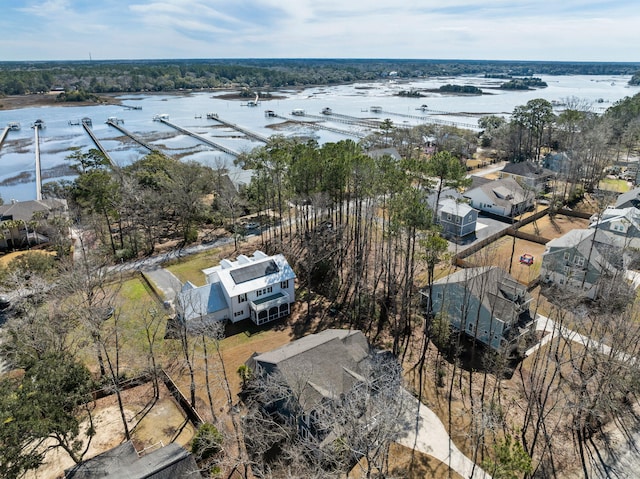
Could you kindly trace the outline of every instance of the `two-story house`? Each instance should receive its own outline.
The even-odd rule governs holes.
[[[596,214],[591,217],[591,221],[589,228],[597,229],[609,232],[616,235],[627,238],[630,240],[640,238],[640,210],[634,207],[619,208],[608,206],[600,215]]]
[[[593,299],[598,296],[602,280],[610,280],[617,276],[623,281],[625,268],[625,248],[629,246],[629,239],[605,230],[596,228],[572,230],[561,237],[548,242],[545,251],[542,256],[540,275],[543,281],[582,290],[586,296]]]
[[[464,202],[457,201],[452,198],[445,198],[440,201],[438,211],[438,222],[442,228],[442,232],[443,236],[456,240],[461,239],[475,233],[478,211]]]
[[[427,305],[427,310],[430,314],[439,315],[447,320],[453,328],[462,332],[494,350],[514,352],[518,350],[520,344],[534,328],[534,321],[530,314],[529,305],[532,299],[525,286],[519,283],[501,268],[491,266],[463,269],[434,282],[430,288],[421,291]]]
[[[491,181],[485,182],[479,186],[466,191],[463,196],[470,201],[470,206],[481,211],[507,218],[512,218],[525,212],[534,206],[535,192],[524,188],[514,178],[508,177]]]
[[[259,250],[250,257],[240,254],[235,261],[224,258],[218,266],[203,270],[207,283],[199,288],[187,281],[176,298],[177,317],[189,323],[198,320],[205,324],[211,321],[228,320],[234,323],[249,318],[256,324],[260,325],[290,314],[290,307],[295,301],[294,281],[296,276],[283,254],[269,256]]]
[[[547,190],[551,181],[555,176],[554,172],[541,166],[539,166],[529,161],[515,163],[507,163],[500,172],[500,178],[505,178],[510,177],[522,184],[538,193]]]

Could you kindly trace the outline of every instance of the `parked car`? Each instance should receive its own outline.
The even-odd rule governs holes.
[[[248,231],[258,229],[260,226],[260,224],[256,222],[249,222],[244,225],[245,229],[246,230]]]

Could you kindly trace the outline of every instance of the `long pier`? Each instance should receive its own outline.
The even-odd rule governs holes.
[[[259,134],[258,134],[238,125],[222,119],[216,114],[208,114],[206,119],[212,119],[224,125],[244,134],[248,137],[264,143],[268,143],[268,138]]]
[[[10,129],[10,127],[6,126],[8,127],[5,127],[0,138],[0,148],[1,148],[7,136]]]
[[[359,132],[347,131],[321,124],[298,120],[298,119],[282,116],[283,115],[274,114],[274,117],[301,125],[309,127],[313,129],[320,129],[340,134],[347,136],[352,136],[358,138],[364,138],[366,134]],[[303,115],[313,118],[313,115],[307,115]],[[318,117],[323,120],[326,120],[326,118]]]
[[[82,119],[82,126],[89,135],[97,148],[106,158],[113,169],[117,169],[118,168],[108,153],[101,144],[100,142],[93,132],[91,128],[91,122],[87,119]]]
[[[369,120],[364,118],[360,118],[342,114],[333,113],[330,115],[314,115],[305,113],[303,116],[324,121],[330,119],[337,122],[346,124],[362,126],[367,128],[378,129],[380,128],[380,122],[373,120]]]
[[[215,148],[223,152],[233,156],[237,158],[240,154],[228,148],[218,144],[202,136],[188,130],[172,123],[168,120],[164,118],[160,118],[159,121],[181,132]]]
[[[158,149],[154,148],[147,143],[143,141],[124,128],[119,125],[117,121],[112,121],[114,120],[108,119],[106,124],[115,128],[135,142],[145,148],[150,152],[157,150]]]
[[[35,156],[35,160],[36,188],[36,200],[38,201],[42,200],[42,186],[41,163],[40,156],[39,137],[39,133],[40,125],[34,125]]]
[[[453,121],[445,120],[423,116],[406,114],[387,111],[382,109],[380,112],[382,114],[392,115],[407,118],[417,119],[426,123],[441,124],[439,125],[452,126],[475,130],[479,129],[477,125],[461,122],[457,122]],[[451,112],[444,112],[436,110],[423,110],[434,114],[453,115],[458,115]],[[460,116],[473,116],[468,114],[460,114]]]

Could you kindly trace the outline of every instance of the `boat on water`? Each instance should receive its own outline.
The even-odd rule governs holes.
[[[46,128],[46,126],[45,122],[41,119],[38,119],[32,123],[32,128],[38,128],[42,129]]]
[[[324,107],[322,111],[322,114],[327,115],[332,115],[332,109],[328,107]]]
[[[291,114],[295,116],[305,116],[305,114],[306,114],[304,109],[296,109],[292,110]]]
[[[256,95],[255,100],[249,101],[248,101],[246,105],[249,107],[255,107],[259,105],[259,95],[257,92]]]
[[[169,120],[169,114],[165,113],[161,114],[157,114],[153,116],[153,121],[160,121]]]
[[[218,119],[218,115],[217,113],[209,112],[211,113],[207,113],[206,118],[209,119]]]
[[[14,121],[7,123],[7,128],[12,131],[17,131],[21,129],[21,126],[19,122]]]
[[[375,113],[381,113],[382,111],[382,107],[380,106],[372,106],[369,108],[370,112]]]

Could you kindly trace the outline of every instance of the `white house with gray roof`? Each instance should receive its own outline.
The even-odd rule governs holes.
[[[178,317],[194,325],[197,320],[205,324],[212,321],[228,320],[234,323],[249,318],[256,324],[260,325],[290,314],[290,307],[295,301],[294,281],[296,276],[283,254],[269,256],[260,251],[255,251],[252,256],[240,255],[235,260],[223,259],[219,265],[203,270],[206,280],[206,285],[197,287],[190,282],[186,282],[176,299],[176,308]]]

